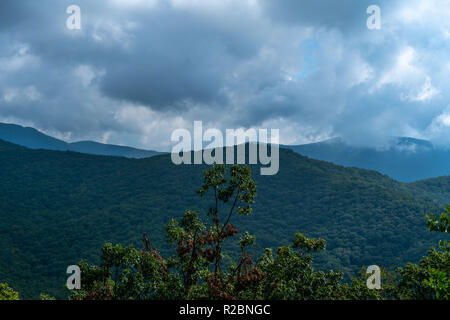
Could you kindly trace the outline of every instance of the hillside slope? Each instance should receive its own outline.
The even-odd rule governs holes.
[[[393,138],[389,145],[384,149],[378,149],[366,147],[359,147],[350,145],[338,138],[316,143],[294,146],[283,146],[298,153],[315,159],[327,161],[341,165],[375,170],[388,175],[393,178],[400,181],[407,182],[442,176],[450,174],[450,150],[433,146],[429,141],[403,137],[398,138]]]
[[[28,127],[24,127],[14,124],[0,123],[0,139],[32,149],[42,149],[64,151],[73,151],[83,153],[98,155],[120,156],[130,158],[145,158],[161,154],[160,152],[149,150],[136,149],[131,147],[106,144],[90,141],[83,141],[71,143],[67,143],[63,141],[44,134],[34,128]]]
[[[423,198],[427,198],[432,199],[437,202],[443,204],[450,204],[450,176],[445,176],[441,177],[422,180],[410,183],[408,186],[409,190],[414,194]]]
[[[143,159],[133,159],[88,155],[79,153],[29,149],[0,141],[0,274],[0,282],[6,282],[23,294],[25,298],[36,297],[41,291],[64,298],[65,271],[68,265],[75,264],[83,257],[94,263],[104,242],[134,243],[139,247],[142,232],[147,232],[155,246],[160,247],[163,254],[170,252],[164,240],[164,228],[171,218],[181,216],[185,209],[205,210],[211,199],[201,200],[195,192],[201,185],[204,165],[172,165],[169,154]],[[424,214],[429,210],[439,211],[440,204],[413,196],[407,186],[373,171],[342,167],[304,157],[289,150],[280,150],[280,172],[274,176],[260,176],[258,166],[251,166],[257,185],[257,198],[252,215],[233,221],[243,233],[246,229],[257,236],[257,251],[286,244],[297,230],[311,237],[324,237],[327,241],[327,250],[319,257],[318,262],[322,268],[342,269],[348,273],[354,273],[363,265],[397,266],[410,261],[417,261],[436,240],[436,236],[426,231]]]

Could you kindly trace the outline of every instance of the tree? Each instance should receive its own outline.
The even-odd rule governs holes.
[[[428,256],[423,257],[418,265],[410,263],[398,271],[398,279],[382,268],[383,288],[379,290],[367,289],[365,269],[349,283],[344,283],[341,271],[317,271],[312,267],[313,253],[326,249],[325,239],[312,239],[300,233],[294,234],[292,243],[274,250],[268,248],[255,262],[249,253],[249,249],[256,241],[256,237],[245,231],[237,241],[239,250],[229,262],[225,261],[224,244],[240,233],[232,222],[235,214],[245,216],[251,213],[256,193],[256,186],[249,167],[230,166],[229,171],[225,165],[216,165],[204,172],[204,182],[198,193],[203,198],[211,197],[212,205],[203,217],[195,211],[187,210],[180,220],[172,219],[166,228],[167,241],[174,245],[175,254],[164,259],[152,245],[148,234],[143,234],[141,251],[131,246],[124,247],[107,243],[102,249],[99,266],[90,265],[82,259],[79,264],[82,276],[81,289],[72,291],[70,299],[124,299],[261,299],[274,300],[289,299],[293,300],[348,299],[356,300],[369,299],[449,299],[449,258],[448,241],[440,242],[440,250],[430,249]],[[430,214],[428,222],[430,230],[448,233],[448,215],[444,214],[438,219]]]
[[[399,270],[400,278],[396,290],[396,298],[403,299],[427,299],[450,300],[450,281],[449,277],[450,271],[450,249],[448,240],[440,240],[438,250],[431,248],[426,256],[421,259],[418,264],[408,263],[405,268]],[[434,214],[427,215],[427,224],[430,230],[434,232],[439,232],[448,235],[449,229],[449,223],[450,205],[445,210],[446,213],[442,213],[438,219]]]
[[[0,283],[0,300],[19,300],[19,293],[15,291],[8,286],[8,284],[4,284]]]
[[[450,261],[449,256],[450,246],[448,240],[439,240],[439,248],[443,251],[442,255],[446,258],[443,262],[442,268],[438,269],[429,267],[428,273],[430,278],[425,280],[425,284],[434,290],[436,299],[441,300],[450,300]],[[439,220],[433,215],[427,216],[428,220],[427,224],[429,227],[430,231],[434,231],[441,232],[445,234],[449,234],[450,218],[450,206],[447,206],[445,210],[446,213],[441,213]]]
[[[165,260],[152,245],[148,235],[143,234],[143,250],[137,250],[133,246],[123,247],[119,245],[106,244],[102,250],[100,266],[93,266],[84,261],[79,262],[82,276],[82,289],[72,291],[71,299],[342,299],[349,289],[341,284],[342,273],[329,271],[325,273],[311,268],[312,252],[319,251],[325,248],[325,241],[321,239],[311,239],[299,233],[295,234],[292,245],[278,248],[274,256],[269,248],[255,263],[247,250],[255,243],[255,237],[246,232],[238,239],[239,256],[225,264],[223,248],[224,243],[239,233],[232,222],[234,214],[245,216],[252,212],[251,206],[256,196],[256,184],[251,177],[250,167],[231,166],[227,176],[227,167],[223,165],[216,165],[204,172],[204,183],[198,192],[202,199],[212,194],[212,205],[204,217],[191,210],[187,210],[179,221],[172,219],[166,229],[167,240],[175,245],[175,254]]]
[[[176,245],[176,255],[164,260],[152,246],[146,233],[143,237],[144,248],[140,252],[131,246],[124,248],[120,245],[106,244],[102,251],[100,266],[90,266],[84,261],[80,262],[82,277],[82,289],[73,292],[72,299],[166,299],[189,298],[233,298],[233,281],[239,281],[244,274],[242,266],[248,264],[249,259],[244,248],[251,243],[249,236],[241,241],[242,254],[239,265],[232,273],[223,272],[222,247],[225,240],[235,235],[239,232],[231,222],[233,214],[248,215],[252,210],[250,205],[256,196],[256,185],[252,178],[249,167],[232,166],[227,177],[225,165],[217,165],[204,172],[204,184],[198,192],[202,198],[211,190],[213,194],[214,204],[207,213],[208,226],[199,218],[198,212],[187,210],[180,222],[173,219],[166,228],[167,240]],[[246,271],[256,273],[255,269]]]

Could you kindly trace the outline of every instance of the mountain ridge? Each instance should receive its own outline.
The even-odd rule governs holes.
[[[122,146],[110,144],[106,144],[93,141],[81,141],[69,143],[55,138],[45,134],[34,128],[30,127],[24,127],[16,124],[0,123],[0,139],[16,144],[33,149],[41,149],[61,151],[71,151],[89,154],[112,156],[118,156],[130,158],[140,158],[151,157],[163,153],[156,151],[139,149],[127,146]]]
[[[369,147],[354,146],[347,143],[340,137],[319,142],[300,145],[280,145],[281,148],[290,149],[297,153],[311,158],[349,167],[354,167],[378,171],[402,182],[410,182],[443,176],[450,175],[450,149],[439,148],[434,146],[430,141],[407,137],[392,137],[389,144],[380,149]],[[68,143],[45,134],[31,127],[24,127],[14,124],[0,123],[0,139],[30,148],[35,149],[57,150],[62,151],[71,151],[89,154],[133,158],[146,158],[165,153],[157,151],[138,149],[132,147],[107,144],[91,141],[83,141]]]
[[[373,170],[386,174],[399,181],[408,182],[450,175],[450,149],[435,147],[430,141],[404,137],[393,137],[390,143],[385,148],[379,149],[368,147],[353,146],[338,138],[315,143],[300,145],[283,145],[282,147],[290,149],[300,154],[319,160],[328,161],[339,165],[355,167]]]

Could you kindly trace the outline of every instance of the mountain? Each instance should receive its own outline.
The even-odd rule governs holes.
[[[30,148],[35,149],[63,150],[68,150],[68,144],[65,142],[54,138],[44,134],[33,128],[29,127],[24,127],[14,124],[0,123],[0,139]]]
[[[442,177],[434,178],[413,182],[409,184],[409,189],[415,194],[424,198],[432,199],[440,203],[450,204],[450,176],[446,176]]]
[[[44,150],[32,150],[0,140],[0,276],[0,283],[6,282],[22,293],[24,298],[36,298],[41,293],[47,293],[63,299],[67,293],[63,288],[66,278],[65,269],[83,258],[95,264],[104,242],[141,245],[141,234],[147,231],[154,246],[161,249],[161,253],[166,256],[174,249],[165,243],[165,227],[173,217],[180,218],[186,209],[199,210],[203,215],[212,202],[212,197],[201,198],[194,192],[200,188],[205,165],[173,165],[169,154],[140,159],[98,156],[79,153]],[[324,237],[328,248],[316,258],[318,267],[326,269],[339,269],[352,276],[364,265],[399,266],[409,262],[417,262],[437,240],[439,236],[427,231],[425,213],[430,211],[437,212],[445,205],[442,197],[431,198],[438,190],[426,194],[427,185],[423,183],[414,185],[401,183],[374,171],[338,166],[327,162],[310,159],[287,149],[280,149],[280,170],[276,176],[260,176],[259,165],[251,165],[252,173],[257,184],[257,198],[251,216],[237,218],[232,221],[241,232],[248,231],[256,235],[258,243],[253,250],[259,253],[268,247],[277,247],[289,243],[293,233],[299,231],[310,237]],[[231,253],[238,248],[227,247],[226,251]],[[442,193],[449,195],[447,189],[442,189]]]
[[[72,143],[67,143],[44,134],[33,128],[29,127],[24,127],[13,124],[0,123],[0,139],[23,146],[34,149],[41,149],[65,151],[72,151],[90,154],[112,156],[118,156],[130,158],[140,158],[151,157],[160,154],[160,152],[132,148],[130,147],[106,144],[90,141],[84,141]]]
[[[336,138],[317,143],[301,145],[283,146],[305,156],[320,160],[327,161],[340,165],[375,170],[387,175],[399,181],[408,182],[441,176],[450,175],[450,149],[438,148],[428,141],[404,137],[398,137],[392,139],[388,148],[379,150],[374,148],[353,146],[346,143],[340,138]],[[46,135],[33,128],[12,124],[0,123],[0,139],[32,149],[42,149],[64,151],[73,151],[87,154],[133,158],[146,158],[164,153],[155,151],[138,149],[130,147],[106,144],[90,141],[84,141],[68,143]]]
[[[403,137],[398,137],[392,139],[388,147],[380,150],[374,148],[353,146],[346,143],[341,139],[337,138],[317,143],[293,146],[282,146],[291,149],[298,153],[315,159],[327,161],[341,165],[375,170],[388,175],[393,178],[400,181],[408,182],[435,177],[450,175],[450,149],[440,148],[433,146],[429,141]]]
[[[69,143],[69,151],[73,151],[83,153],[97,155],[113,156],[117,156],[131,158],[145,158],[150,157],[161,154],[161,152],[138,149],[130,147],[107,144],[100,143],[91,141],[80,141],[80,142]]]

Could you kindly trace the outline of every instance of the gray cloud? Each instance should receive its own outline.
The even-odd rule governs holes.
[[[203,120],[206,125],[223,129],[233,127],[281,126],[281,142],[299,143],[321,139],[331,136],[342,136],[353,143],[376,144],[393,135],[410,135],[444,142],[450,123],[448,96],[449,46],[449,25],[446,18],[449,8],[434,0],[427,2],[374,1],[382,10],[382,30],[372,31],[366,29],[366,9],[373,1],[215,1],[135,0],[77,1],[82,11],[82,30],[66,30],[66,7],[73,1],[16,1],[2,0],[0,6],[0,120],[28,124],[69,139],[92,139],[149,148],[169,148],[170,131],[180,126],[189,127],[194,120]]]

